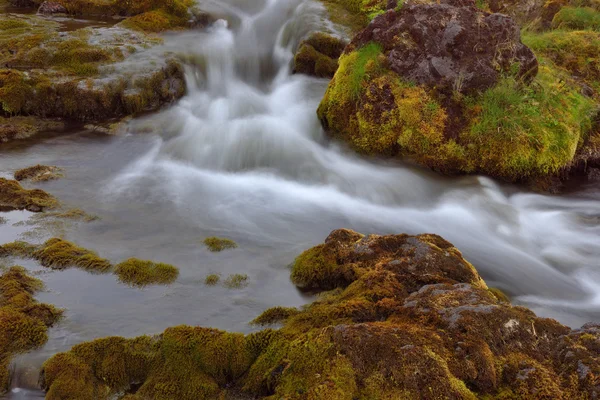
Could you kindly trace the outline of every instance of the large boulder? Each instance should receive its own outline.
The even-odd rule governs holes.
[[[451,243],[436,235],[365,235],[343,229],[332,232],[324,243],[301,254],[294,263],[291,279],[304,290],[329,290],[301,310],[277,308],[265,311],[255,322],[282,323],[280,330],[266,329],[246,336],[207,328],[183,326],[169,328],[160,336],[129,339],[111,337],[77,345],[71,351],[56,355],[45,363],[41,377],[48,399],[111,398],[118,394],[129,393],[125,398],[135,400],[158,398],[203,399],[238,397],[280,399],[540,399],[593,399],[600,395],[599,326],[591,324],[574,331],[551,319],[539,318],[526,308],[511,305],[498,291],[489,289],[473,267]]]
[[[405,4],[399,9],[392,9],[377,17],[350,42],[340,59],[339,66],[318,109],[318,115],[326,131],[332,136],[346,142],[357,151],[368,155],[399,156],[444,173],[482,173],[510,181],[538,181],[557,174],[570,166],[578,150],[590,134],[596,105],[593,100],[583,95],[570,77],[547,59],[540,64],[530,49],[521,42],[518,25],[508,16],[481,11],[468,0],[447,0],[437,4]]]

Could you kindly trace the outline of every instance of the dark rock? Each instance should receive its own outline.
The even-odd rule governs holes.
[[[470,1],[450,0],[452,4],[406,5],[397,12],[392,10],[378,17],[363,31],[354,38],[348,49],[354,49],[372,41],[381,44],[388,60],[390,69],[405,79],[429,87],[466,93],[482,91],[493,86],[503,74],[518,65],[518,75],[527,82],[534,78],[538,69],[537,59],[531,50],[520,42],[520,29],[511,18],[505,15],[485,13],[474,7]]]
[[[38,10],[39,15],[40,14],[65,14],[68,12],[66,8],[62,5],[58,3],[50,1],[46,1],[41,4],[41,5]]]
[[[28,8],[35,7],[36,5],[35,1],[31,0],[9,0],[9,2],[12,6],[17,7]]]

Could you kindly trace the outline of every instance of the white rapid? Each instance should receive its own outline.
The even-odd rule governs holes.
[[[157,141],[149,152],[135,159],[104,186],[105,201],[141,201],[168,205],[189,225],[231,235],[245,235],[257,244],[307,247],[322,241],[330,230],[347,226],[365,233],[438,233],[455,244],[478,269],[490,285],[499,287],[541,314],[575,326],[600,317],[600,197],[598,188],[587,187],[570,196],[544,196],[501,185],[485,177],[445,178],[407,165],[359,158],[324,136],[315,112],[328,82],[290,73],[294,49],[303,37],[313,29],[336,30],[325,18],[324,8],[315,2],[296,0],[231,0],[201,2],[202,7],[222,18],[204,33],[193,32],[167,37],[165,48],[186,60],[189,94],[173,108],[131,123],[132,133],[155,132]]]

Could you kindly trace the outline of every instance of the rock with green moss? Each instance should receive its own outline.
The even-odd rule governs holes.
[[[58,201],[55,197],[40,189],[24,189],[17,180],[9,180],[4,178],[0,178],[0,208],[26,210],[33,212],[40,212],[46,209],[54,208],[58,206]]]
[[[152,261],[131,258],[115,266],[115,272],[121,282],[136,286],[145,286],[155,284],[170,284],[178,277],[179,273],[178,268],[172,265],[164,263],[156,263]]]
[[[11,359],[17,354],[32,350],[41,346],[47,341],[47,329],[58,321],[62,315],[62,311],[50,305],[37,302],[32,296],[43,287],[42,282],[28,275],[24,268],[16,266],[10,268],[0,276],[0,394],[6,393],[10,385],[11,371]]]
[[[283,322],[279,330],[268,329],[245,336],[207,328],[180,326],[169,328],[161,336],[130,339],[111,337],[77,345],[68,352],[55,355],[44,364],[41,380],[47,399],[106,399],[124,395],[129,399],[175,398],[184,400],[226,398],[234,394],[263,399],[515,399],[591,399],[598,395],[600,326],[591,324],[574,331],[551,319],[539,318],[525,308],[512,305],[489,290],[474,268],[451,243],[436,235],[364,235],[348,230],[338,230],[331,233],[324,244],[298,258],[293,267],[294,280],[327,290],[303,310],[280,308],[269,309],[257,319],[259,323]],[[318,273],[315,256],[332,261],[323,273]]]
[[[356,150],[364,154],[403,157],[446,174],[481,173],[510,181],[536,181],[561,174],[570,167],[576,155],[593,134],[593,120],[597,104],[591,99],[581,94],[579,88],[568,75],[548,60],[542,58],[540,66],[530,49],[521,43],[518,27],[509,17],[482,12],[472,5],[454,5],[458,0],[447,0],[444,4],[404,5],[399,11],[391,10],[373,20],[369,26],[355,37],[340,58],[340,65],[318,109],[318,114],[327,133],[348,143]]]
[[[312,34],[300,44],[294,59],[294,72],[310,75],[322,78],[332,78],[338,66],[338,60],[344,49],[346,43],[341,39],[321,32],[317,32]]]

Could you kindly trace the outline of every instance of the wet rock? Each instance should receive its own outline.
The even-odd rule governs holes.
[[[502,74],[517,65],[519,78],[529,81],[537,74],[538,65],[536,57],[531,50],[521,43],[519,28],[510,17],[498,14],[489,14],[482,12],[466,2],[467,6],[443,4],[419,5],[406,5],[398,12],[390,11],[378,17],[363,31],[352,40],[349,48],[358,48],[370,42],[379,43],[392,71],[408,81],[442,90],[452,90],[462,93],[480,92],[495,85]]]
[[[68,12],[66,8],[61,4],[56,2],[48,1],[44,1],[39,8],[38,11],[39,14],[44,14],[48,15],[55,14],[65,14]]]
[[[25,168],[15,171],[14,176],[15,180],[20,181],[26,180],[30,180],[34,182],[46,181],[56,179],[63,178],[62,169],[55,166],[51,166],[41,165],[37,165]]]

